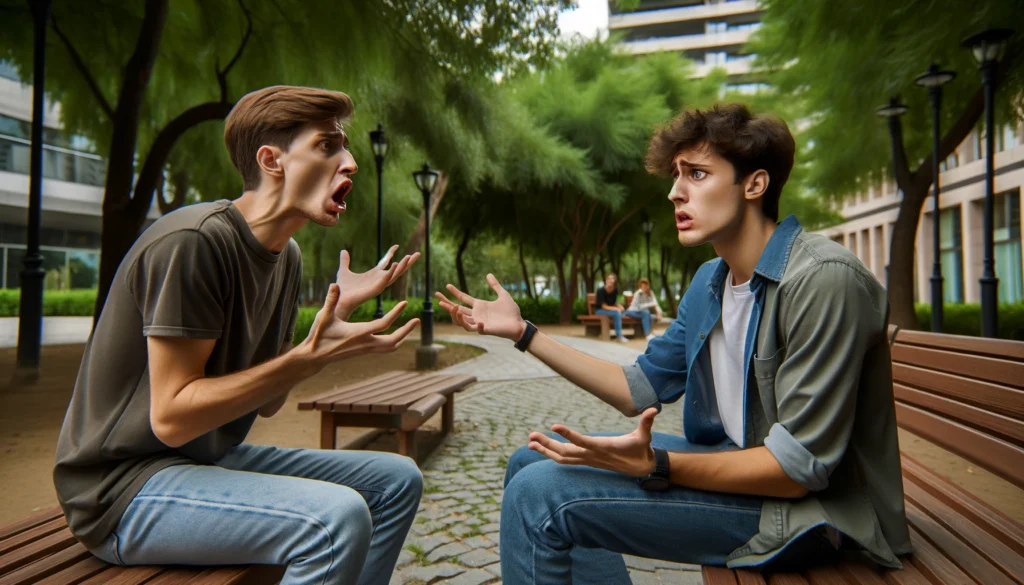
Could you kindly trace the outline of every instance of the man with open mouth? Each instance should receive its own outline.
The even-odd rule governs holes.
[[[352,273],[347,252],[342,252],[337,283],[332,285],[306,339],[293,347],[301,284],[301,251],[292,236],[309,222],[333,227],[345,211],[357,168],[342,124],[354,110],[350,97],[337,91],[275,85],[243,96],[225,120],[225,141],[232,161],[242,176],[244,193],[237,199],[188,206],[160,218],[142,234],[120,264],[85,355],[58,442],[53,481],[72,533],[94,554],[112,564],[230,565],[261,564],[285,566],[283,584],[388,584],[422,493],[422,476],[414,461],[396,454],[280,448],[242,443],[257,416],[272,417],[284,404],[292,386],[337,361],[364,354],[393,351],[419,322],[415,320],[385,335],[405,306],[402,302],[381,319],[367,323],[347,322],[355,307],[376,296],[416,261],[418,253],[392,262],[397,245],[370,272]]]
[[[705,110],[689,110],[654,132],[647,156],[648,171],[674,177],[669,197],[681,245],[712,244],[719,257],[700,267],[679,305],[677,317],[663,336],[653,339],[634,365],[623,368],[566,347],[524,321],[513,299],[490,274],[487,278],[498,300],[480,301],[448,284],[454,301],[437,292],[442,305],[464,329],[506,338],[568,379],[629,417],[640,415],[637,430],[624,436],[584,435],[556,423],[552,434],[530,433],[528,444],[509,459],[502,508],[500,541],[503,582],[507,585],[631,583],[620,553],[686,563],[779,570],[832,561],[846,548],[884,567],[901,567],[897,555],[910,552],[901,477],[887,329],[888,305],[885,289],[851,252],[825,237],[806,233],[794,216],[778,222],[780,196],[794,163],[795,143],[784,121],[753,114],[741,104],[724,104]],[[651,431],[662,404],[684,399],[683,436]]]

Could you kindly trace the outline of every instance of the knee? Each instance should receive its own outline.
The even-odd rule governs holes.
[[[368,551],[373,531],[372,519],[369,507],[363,497],[356,491],[348,487],[335,485],[323,502],[321,521],[328,532],[334,549],[347,549],[353,558],[364,557]]]
[[[393,462],[393,471],[394,485],[396,489],[396,494],[400,495],[403,500],[409,500],[418,504],[422,496],[424,486],[424,482],[422,473],[415,461],[408,457],[402,456],[398,456]]]
[[[518,449],[508,460],[504,482],[504,486],[507,487],[514,476],[516,476],[525,466],[538,460],[538,454],[527,447],[523,446]]]
[[[534,463],[523,469],[508,481],[502,498],[501,517],[501,526],[505,526],[507,519],[509,525],[527,525],[534,526],[540,524],[540,519],[548,516],[551,505],[557,498],[560,467],[552,461]]]

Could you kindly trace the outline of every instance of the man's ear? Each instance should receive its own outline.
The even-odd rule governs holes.
[[[280,163],[281,149],[275,146],[262,145],[258,150],[256,154],[257,161],[264,173],[273,176],[283,176],[283,170]]]
[[[770,179],[768,173],[762,169],[754,172],[745,180],[744,196],[748,201],[761,198],[765,193],[768,187]]]

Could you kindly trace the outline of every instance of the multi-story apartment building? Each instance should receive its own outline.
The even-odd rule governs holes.
[[[60,105],[47,103],[44,132],[41,247],[46,274],[45,285],[47,289],[91,288],[97,285],[103,195],[106,161],[94,153],[89,141],[82,137],[68,134],[61,129]],[[27,241],[27,223],[30,157],[30,129],[32,117],[32,86],[22,83],[13,68],[0,61],[0,288],[18,288]],[[154,204],[149,217],[154,220],[159,214]]]
[[[728,75],[728,89],[750,94],[765,87],[751,73],[751,63],[757,57],[744,49],[753,32],[760,27],[762,10],[756,0],[641,0],[639,7],[631,12],[619,12],[614,1],[609,2],[609,31],[622,35],[621,48],[629,53],[638,54],[667,51],[680,52],[696,63],[695,77],[704,77],[716,68],[724,68]]]
[[[976,132],[970,135],[940,167],[940,199],[937,217],[940,224],[940,261],[944,283],[943,290],[946,303],[980,303],[980,279],[983,268],[984,248],[985,144],[983,135]],[[1021,205],[1021,194],[1024,183],[1024,125],[1001,127],[995,137],[996,154],[994,158],[994,256],[1000,303],[1024,303],[1021,226],[1024,221],[1024,209]],[[845,200],[839,210],[846,221],[821,232],[854,252],[882,283],[886,283],[886,268],[889,262],[889,246],[892,229],[897,217],[901,194],[890,179]],[[933,197],[931,193],[923,208],[916,237],[914,276],[916,302],[929,303],[934,257],[933,223],[936,219]]]

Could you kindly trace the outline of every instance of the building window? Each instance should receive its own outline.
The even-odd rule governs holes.
[[[714,22],[708,21],[706,27],[706,33],[709,34],[724,33],[727,29],[727,23],[723,22]]]
[[[1019,142],[1015,126],[1011,124],[1006,124],[1001,129],[997,136],[997,152],[1000,152],[1014,148],[1018,146]]]
[[[1022,263],[1020,188],[996,195],[994,201],[994,240],[995,270],[998,281],[998,296],[1000,303],[1015,303],[1024,301],[1024,282],[1022,282]]]
[[[15,67],[11,62],[4,60],[0,60],[0,78],[4,78],[20,82],[21,80]]]
[[[944,284],[944,302],[949,303],[963,303],[962,235],[961,230],[961,211],[959,206],[943,210],[939,213],[940,229],[940,259]]]
[[[959,165],[959,156],[957,152],[952,152],[949,157],[940,163],[940,172],[945,172],[949,170],[957,168]]]

